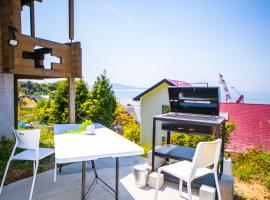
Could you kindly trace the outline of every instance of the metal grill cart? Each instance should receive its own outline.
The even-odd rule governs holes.
[[[222,137],[222,143],[220,161],[220,171],[222,174],[223,170],[224,144],[225,126],[225,118],[220,116],[219,115],[219,88],[215,87],[169,87],[169,97],[171,109],[172,112],[160,115],[153,116],[152,154],[152,171],[154,171],[155,161],[155,155],[169,159],[170,158],[177,160],[192,160],[195,152],[195,148],[170,144],[171,131],[208,136],[215,134],[215,139]],[[167,137],[166,144],[157,149],[155,148],[156,144],[156,121],[162,121],[162,130],[167,130]]]

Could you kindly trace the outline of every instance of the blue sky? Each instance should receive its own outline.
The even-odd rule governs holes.
[[[218,72],[222,73],[228,85],[236,87],[240,91],[270,91],[270,0],[228,0],[224,1],[158,0],[75,0],[75,40],[82,42],[83,56],[83,77],[90,85],[105,68],[112,82],[148,87],[164,78],[168,78],[193,82],[208,82],[212,85],[219,85]],[[68,0],[44,0],[43,3],[36,3],[36,36],[62,42],[68,42]],[[29,17],[26,7],[23,13],[23,33],[29,33],[27,21]]]

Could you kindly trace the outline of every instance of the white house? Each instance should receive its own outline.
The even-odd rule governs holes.
[[[147,144],[151,144],[152,142],[153,117],[154,115],[158,115],[167,112],[170,108],[168,94],[168,86],[177,86],[181,87],[188,86],[192,86],[188,83],[183,81],[172,80],[168,79],[164,79],[159,82],[134,98],[133,99],[133,100],[138,101],[140,101],[141,107],[141,143]],[[156,138],[157,138],[156,142],[159,144],[162,140],[162,136],[166,136],[166,132],[161,130],[161,123],[157,121],[156,130]]]

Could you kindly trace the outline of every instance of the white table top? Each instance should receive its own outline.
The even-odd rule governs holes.
[[[121,157],[137,155],[143,154],[144,152],[143,148],[134,143],[119,135],[113,131],[107,128],[103,127],[104,128],[99,128],[95,130],[95,135],[77,134],[63,134],[54,136],[55,144],[55,153],[56,163],[64,163],[84,161],[90,160],[94,160],[99,158],[112,157]]]

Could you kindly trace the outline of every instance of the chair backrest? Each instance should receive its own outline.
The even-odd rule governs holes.
[[[217,139],[217,140],[209,142],[200,142],[197,146],[194,156],[193,160],[192,165],[191,177],[194,177],[197,169],[200,168],[205,168],[214,165],[213,168],[213,170],[217,170],[218,163],[221,149],[221,144],[222,140],[221,139]]]
[[[66,131],[70,130],[74,130],[78,129],[81,125],[82,124],[55,124],[54,127],[54,135],[57,135],[62,134]]]
[[[39,129],[31,130],[19,130],[13,129],[13,132],[16,140],[17,146],[15,146],[20,148],[27,149],[37,150],[39,147],[40,135],[40,131]]]

